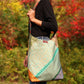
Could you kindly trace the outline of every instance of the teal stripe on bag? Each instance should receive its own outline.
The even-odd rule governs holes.
[[[58,47],[55,51],[55,52],[52,59],[39,71],[40,72],[36,74],[35,77],[39,77],[42,72],[52,63],[57,53],[58,49]]]

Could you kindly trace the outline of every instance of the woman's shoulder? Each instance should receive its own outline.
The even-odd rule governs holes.
[[[40,0],[39,5],[38,3],[37,9],[38,7],[41,8],[45,8],[47,5],[49,8],[50,3],[49,0]]]

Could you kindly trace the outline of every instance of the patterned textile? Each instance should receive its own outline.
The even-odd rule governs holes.
[[[46,81],[50,80],[63,79],[63,73],[62,68],[60,62],[59,53],[59,49],[55,44],[55,42],[49,39],[46,39],[48,40],[42,38],[42,39],[37,38],[33,36],[30,34],[29,40],[29,44],[28,59],[28,71],[29,79],[33,82]]]

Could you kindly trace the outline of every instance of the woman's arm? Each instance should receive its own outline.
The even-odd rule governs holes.
[[[31,21],[33,22],[39,26],[42,26],[42,21],[38,19],[35,18]]]
[[[45,0],[44,2],[43,0],[42,8],[42,12],[44,15],[44,21],[38,20],[40,19],[35,18],[35,11],[31,9],[29,10],[27,14],[29,17],[31,21],[40,26],[41,26],[41,29],[44,30],[49,29],[47,30],[54,31],[55,34],[58,29],[58,27],[56,19],[54,15],[54,13],[51,5],[49,1],[50,0]]]
[[[56,20],[52,6],[49,1],[50,0],[43,0],[43,7],[42,5],[44,17],[45,18],[43,22],[42,20],[42,27],[41,28],[45,29],[43,30],[47,29],[51,31],[52,31],[56,32],[58,29],[57,21]]]

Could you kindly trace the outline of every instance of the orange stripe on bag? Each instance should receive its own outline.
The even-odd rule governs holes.
[[[33,75],[28,68],[28,72],[29,78],[32,82],[38,81],[37,82],[41,81]]]

